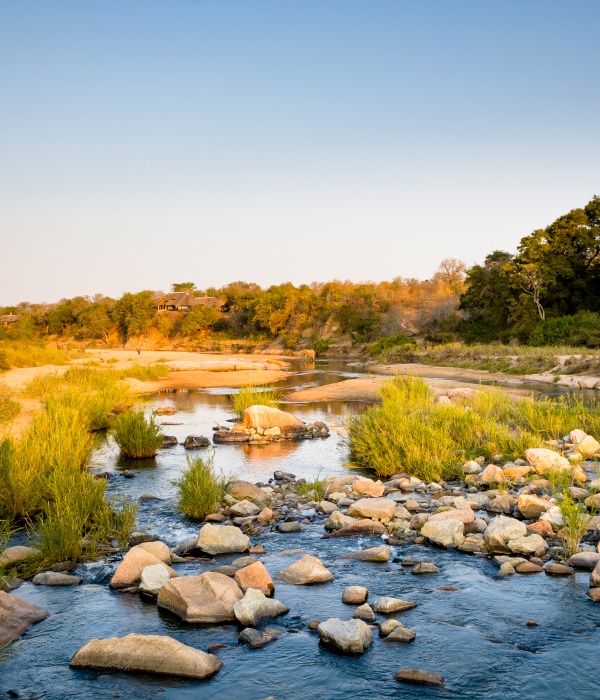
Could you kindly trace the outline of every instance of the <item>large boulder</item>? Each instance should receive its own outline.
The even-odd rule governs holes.
[[[421,529],[421,534],[432,542],[445,547],[457,547],[464,542],[464,523],[459,520],[453,519],[434,521],[429,520]]]
[[[157,540],[150,542],[145,542],[138,545],[140,548],[148,552],[164,563],[170,565],[172,561],[171,553],[167,545],[163,542],[159,540]]]
[[[586,457],[592,456],[596,454],[600,451],[600,443],[593,437],[587,434],[577,445],[575,449],[576,452]]]
[[[525,519],[532,520],[536,520],[553,505],[549,501],[532,494],[522,494],[518,496],[517,504],[518,508]]]
[[[352,517],[363,518],[389,519],[393,518],[396,508],[396,504],[393,500],[385,498],[365,498],[355,502],[348,508],[348,515]]]
[[[168,636],[156,635],[144,635],[131,633],[121,638],[93,639],[76,652],[69,664],[74,668],[88,668],[100,670],[114,670],[151,673],[197,679],[210,678],[222,668],[223,664],[216,656],[188,646]]]
[[[257,515],[262,510],[259,506],[248,500],[244,499],[235,504],[230,507],[230,513],[235,516],[246,517]]]
[[[282,411],[279,409],[261,405],[254,405],[244,409],[242,420],[244,427],[249,428],[270,428],[274,427],[285,428],[304,428],[304,423],[298,418],[292,414]]]
[[[289,612],[289,608],[279,601],[274,599],[268,598],[258,589],[250,588],[246,590],[243,598],[235,603],[233,608],[235,616],[240,623],[248,627],[256,627],[262,620],[271,619]]]
[[[487,548],[493,552],[510,552],[509,545],[510,541],[527,536],[527,527],[523,522],[506,516],[495,516],[490,522],[484,533],[485,540]]]
[[[352,486],[355,481],[360,477],[353,475],[344,476],[338,477],[329,481],[326,486],[324,494],[326,498],[333,493],[337,493],[344,492],[344,486]]]
[[[248,500],[262,504],[267,500],[267,494],[261,488],[250,482],[240,480],[236,480],[229,485],[227,489],[227,494],[238,500]]]
[[[271,577],[261,561],[257,561],[235,572],[235,579],[241,590],[245,592],[249,589],[258,589],[266,596],[272,596],[274,591],[274,584]]]
[[[338,618],[331,618],[318,625],[317,630],[323,643],[332,644],[344,652],[355,653],[363,653],[373,641],[372,633],[369,627],[364,621],[356,619],[345,621]]]
[[[512,553],[528,556],[532,555],[536,552],[541,549],[545,551],[548,546],[544,538],[537,534],[529,534],[529,535],[509,540],[508,543],[508,547]]]
[[[1,648],[24,634],[32,623],[45,619],[50,613],[46,610],[18,597],[2,591],[0,591],[0,648]]]
[[[117,568],[109,584],[114,589],[126,588],[140,584],[141,574],[145,567],[158,564],[164,567],[172,578],[179,576],[173,569],[162,562],[154,555],[142,548],[142,545],[138,545],[129,550]]]
[[[185,621],[192,623],[217,623],[236,619],[233,610],[235,603],[243,597],[242,592],[236,582],[223,574],[212,572],[208,572],[198,576],[192,576],[173,579],[161,587],[157,601],[158,606],[167,609]]]
[[[0,566],[11,565],[25,561],[30,558],[40,554],[39,550],[31,547],[20,545],[5,548],[0,554]]]
[[[546,448],[530,448],[525,451],[525,457],[527,461],[534,469],[539,474],[543,474],[552,469],[570,469],[571,465],[567,459],[556,452]]]
[[[600,560],[600,552],[590,552],[579,552],[570,557],[568,561],[570,565],[580,569],[593,570]]]
[[[590,588],[595,588],[600,587],[600,561],[595,566],[590,575],[590,580],[589,584]]]
[[[277,578],[289,584],[298,585],[307,585],[326,582],[333,580],[334,576],[322,563],[320,559],[310,555],[306,555],[298,561],[284,569],[275,576]]]
[[[207,523],[201,528],[196,547],[202,551],[212,555],[227,553],[239,553],[247,551],[250,547],[250,539],[237,527],[229,525],[214,525]]]

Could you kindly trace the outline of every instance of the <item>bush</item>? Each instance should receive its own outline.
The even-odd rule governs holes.
[[[113,424],[113,437],[120,449],[122,457],[129,459],[138,459],[154,457],[158,449],[162,444],[162,435],[161,428],[153,414],[146,418],[142,410],[129,410],[116,417]]]
[[[556,318],[546,319],[538,323],[529,336],[528,344],[532,346],[556,346],[565,345],[594,348],[600,347],[600,315],[592,312],[585,312],[572,316],[567,316]]]
[[[311,481],[304,481],[304,480],[297,484],[296,488],[296,492],[305,496],[311,495],[315,501],[320,501],[324,499],[325,488],[329,478],[321,478],[321,471],[319,471],[316,478]]]
[[[588,513],[584,505],[575,501],[568,495],[563,495],[560,500],[559,505],[563,521],[562,536],[563,541],[562,554],[564,559],[567,559],[577,552],[581,541],[586,532],[589,523],[592,518],[592,514]]]
[[[383,354],[387,351],[401,347],[416,345],[416,341],[412,338],[403,334],[397,334],[395,335],[385,336],[370,344],[366,349],[367,354],[371,356],[378,356]]]
[[[221,473],[217,475],[214,470],[214,455],[206,457],[187,458],[187,466],[183,469],[180,479],[173,482],[179,492],[179,508],[183,514],[195,519],[203,519],[214,511],[215,504],[220,502],[223,498],[228,484],[228,479]]]
[[[281,399],[280,392],[273,388],[271,385],[253,386],[246,385],[239,388],[238,393],[230,395],[235,415],[237,420],[241,420],[245,409],[253,405],[262,405],[275,408],[279,406]]]

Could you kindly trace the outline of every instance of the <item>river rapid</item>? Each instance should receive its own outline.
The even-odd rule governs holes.
[[[307,553],[318,556],[336,577],[333,582],[314,586],[295,586],[276,581],[275,597],[291,609],[288,614],[268,624],[286,631],[277,641],[257,651],[238,643],[239,624],[190,625],[159,609],[151,600],[110,590],[108,584],[120,558],[82,564],[73,572],[84,579],[78,587],[53,588],[26,583],[13,593],[51,611],[49,618],[32,626],[0,666],[0,697],[47,698],[185,698],[258,700],[268,697],[303,700],[396,698],[493,699],[600,698],[598,651],[600,640],[600,606],[586,598],[589,574],[583,571],[565,579],[540,575],[497,578],[497,567],[483,557],[412,544],[392,548],[393,556],[385,565],[338,558],[343,554],[383,543],[378,536],[322,540],[323,523],[310,522],[297,534],[266,533],[250,539],[263,544],[267,553],[259,557],[272,576]],[[346,417],[364,410],[362,402],[332,402],[321,404],[281,405],[307,421],[322,420],[333,428],[330,439],[263,445],[219,445],[215,451],[215,467],[244,480],[267,482],[277,468],[307,479],[347,473],[343,424]],[[137,529],[157,536],[172,547],[196,537],[200,525],[177,513],[174,482],[187,462],[182,445],[160,451],[156,459],[143,462],[119,461],[118,450],[110,438],[98,443],[90,468],[97,473],[108,471],[107,493],[156,497],[140,500]],[[209,681],[187,681],[143,674],[117,674],[69,669],[71,655],[90,639],[124,635],[131,632],[169,635],[184,643],[205,650],[212,644],[226,645],[217,652],[225,666]],[[397,616],[418,635],[412,644],[385,643],[375,634],[372,646],[361,656],[342,655],[320,645],[318,635],[306,629],[310,619],[351,618],[355,608],[341,603],[342,590],[351,584],[369,587],[369,600],[385,594],[416,602],[419,606]],[[163,417],[165,434],[175,435],[181,442],[189,434],[211,435],[214,422],[224,423],[231,418],[227,389],[169,391],[152,397],[147,407],[176,406],[178,413]],[[365,374],[350,363],[318,361],[315,369],[301,369],[280,385],[296,390]],[[425,668],[445,676],[443,690],[403,685],[394,680],[394,673],[404,667]],[[174,565],[180,575],[196,575],[240,557],[236,554]],[[442,573],[418,577],[400,565],[406,555],[434,561]],[[135,478],[123,478],[122,471],[133,470]],[[309,521],[316,515],[308,510],[304,515]]]

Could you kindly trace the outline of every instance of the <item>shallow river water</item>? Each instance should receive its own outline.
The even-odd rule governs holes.
[[[55,699],[80,698],[195,698],[227,700],[259,700],[268,696],[301,700],[397,698],[511,698],[545,699],[550,697],[600,699],[598,652],[600,645],[600,606],[585,597],[589,574],[581,573],[563,580],[540,575],[496,579],[497,568],[487,559],[425,546],[407,545],[393,549],[393,557],[386,565],[339,559],[341,554],[382,543],[378,537],[323,539],[323,524],[309,524],[296,534],[267,533],[251,539],[262,542],[267,553],[260,558],[272,576],[307,552],[319,556],[335,577],[334,582],[310,587],[276,583],[275,597],[291,608],[289,613],[268,625],[286,630],[280,639],[257,651],[237,643],[238,625],[188,625],[139,597],[111,591],[107,585],[119,561],[100,561],[80,566],[75,572],[84,578],[83,584],[74,588],[37,587],[28,582],[14,593],[52,612],[47,619],[32,626],[0,668],[0,696],[11,697],[8,691],[18,689],[24,697]],[[227,645],[217,652],[225,666],[214,678],[203,682],[175,680],[143,674],[130,675],[71,670],[67,664],[74,652],[90,639],[131,633],[167,634],[204,651],[211,644]],[[187,461],[182,446],[161,451],[155,460],[142,464],[120,461],[111,440],[99,445],[93,459],[92,470],[115,472],[107,487],[109,493],[125,493],[134,498],[148,493],[160,500],[141,500],[137,528],[155,534],[172,546],[195,537],[200,526],[176,513],[174,481]],[[349,585],[367,585],[370,600],[379,595],[393,595],[419,604],[397,618],[418,633],[410,645],[384,643],[375,633],[373,645],[361,656],[344,656],[320,645],[317,634],[306,629],[310,619],[351,618],[354,608],[341,603],[342,590]],[[215,451],[215,467],[249,481],[268,481],[275,469],[290,471],[300,477],[346,473],[347,452],[340,432],[333,431],[329,439],[259,446],[221,445]],[[181,439],[190,434],[210,435],[213,421],[223,423],[231,417],[226,390],[168,392],[152,398],[151,406],[175,405],[179,412],[161,420],[181,424],[166,426],[164,431]],[[345,417],[363,410],[364,403],[333,403],[286,406],[305,420],[321,420],[341,429]],[[350,365],[324,362],[287,380],[285,385],[298,388],[360,375],[360,371]],[[398,684],[393,673],[404,667],[426,668],[444,675],[446,686],[438,690]],[[400,560],[409,554],[436,562],[441,574],[418,577],[401,568]],[[175,565],[180,575],[198,574],[241,555],[232,555]],[[131,468],[137,477],[127,480],[118,473]],[[525,626],[531,618],[538,626]]]

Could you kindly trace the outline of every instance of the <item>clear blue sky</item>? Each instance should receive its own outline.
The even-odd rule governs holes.
[[[242,279],[263,285],[349,279],[356,281],[430,276],[444,257],[457,257],[472,265],[494,249],[515,250],[520,238],[600,193],[600,1],[594,0],[35,0],[0,0],[0,304],[47,301],[99,292],[117,297],[127,290],[168,289],[170,282],[193,280],[200,288]]]

